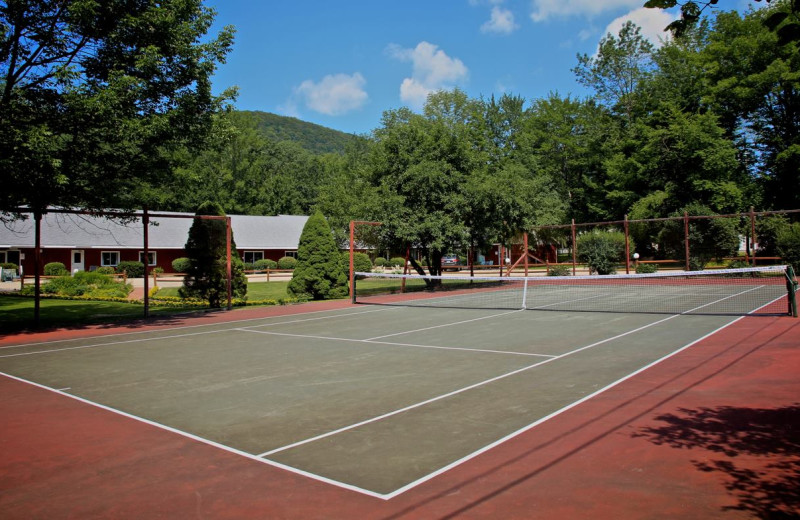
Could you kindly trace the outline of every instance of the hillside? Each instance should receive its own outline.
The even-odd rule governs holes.
[[[238,111],[241,113],[250,115],[255,121],[258,129],[266,137],[274,142],[287,141],[292,141],[297,143],[307,150],[315,154],[334,153],[343,153],[348,143],[360,138],[353,134],[349,134],[297,119],[259,111]]]

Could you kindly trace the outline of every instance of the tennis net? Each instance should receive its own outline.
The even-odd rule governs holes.
[[[797,283],[790,280],[791,272],[784,266],[761,267],[699,271],[679,271],[648,274],[548,277],[499,277],[429,276],[357,272],[353,296],[354,303],[452,308],[514,309],[599,312],[731,315],[764,314],[772,315],[792,313],[793,289]]]

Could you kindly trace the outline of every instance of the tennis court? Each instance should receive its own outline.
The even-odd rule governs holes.
[[[460,293],[455,306],[450,295],[421,298],[425,305],[353,305],[338,309],[78,339],[3,346],[0,350],[0,372],[24,380],[282,469],[374,497],[390,499],[420,485],[669,358],[741,318],[726,312],[666,314],[662,312],[616,312],[600,304],[601,312],[549,311],[565,296],[557,291],[538,309],[469,308]],[[771,315],[785,311],[786,288],[769,292],[746,290],[753,311]],[[736,285],[702,307],[731,300],[744,291]],[[682,289],[684,296],[673,287],[673,299],[687,299],[697,288]],[[438,300],[446,303],[438,308],[429,306]]]

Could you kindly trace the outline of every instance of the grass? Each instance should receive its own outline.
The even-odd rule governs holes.
[[[273,281],[269,282],[254,282],[248,283],[248,289],[247,296],[248,300],[275,300],[288,297],[287,290],[289,281]],[[178,297],[178,287],[170,287],[168,288],[160,288],[156,296],[174,297]]]
[[[40,329],[59,327],[109,323],[137,319],[143,317],[143,306],[134,304],[113,302],[42,299],[40,306]],[[34,305],[34,298],[0,295],[0,332],[6,333],[22,331],[33,327]],[[186,308],[167,308],[151,307],[150,311],[151,315],[166,315],[186,312]]]

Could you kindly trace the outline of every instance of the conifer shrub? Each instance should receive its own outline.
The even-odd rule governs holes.
[[[287,290],[290,296],[317,300],[339,298],[345,297],[348,291],[347,274],[347,268],[344,259],[335,242],[331,228],[327,221],[321,212],[316,212],[306,222],[299,241],[297,263],[294,269],[293,277],[288,286]]]
[[[182,298],[197,298],[208,301],[210,307],[218,309],[227,298],[227,277],[226,224],[224,220],[194,219],[185,248],[190,264],[179,293]],[[245,298],[247,289],[247,282],[244,272],[244,264],[235,247],[235,240],[231,236],[232,292],[235,297]],[[224,212],[218,203],[206,202],[198,208],[196,215],[224,216]]]

